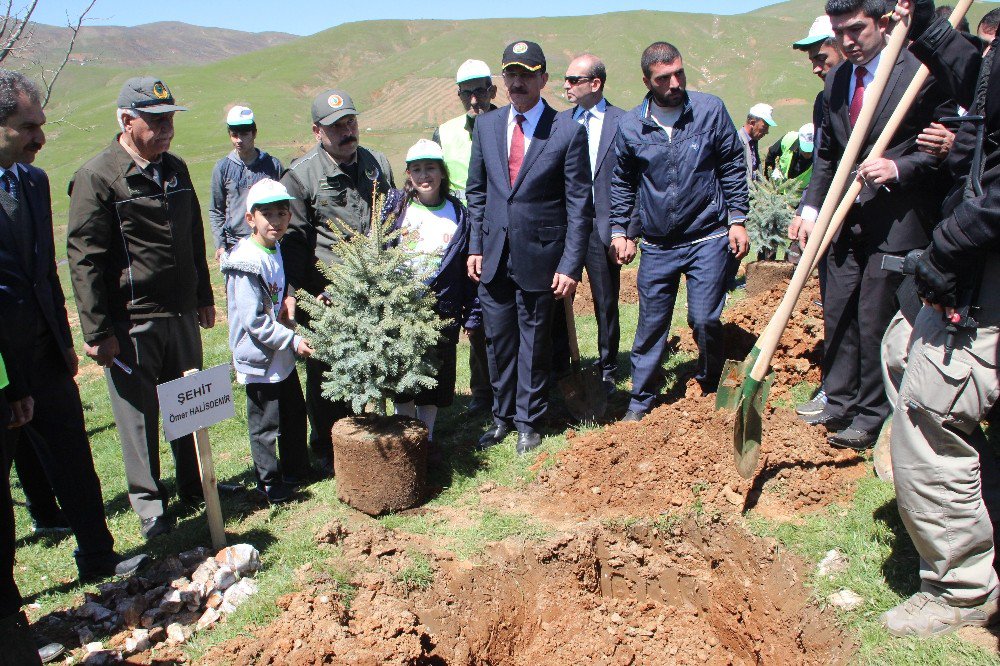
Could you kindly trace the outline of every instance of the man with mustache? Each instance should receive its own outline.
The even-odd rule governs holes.
[[[328,302],[325,293],[326,281],[316,265],[317,259],[328,264],[334,260],[332,247],[344,237],[343,233],[328,226],[336,221],[346,225],[351,233],[367,233],[370,229],[373,194],[383,195],[395,186],[389,162],[383,153],[359,146],[357,110],[351,97],[345,91],[332,89],[317,94],[312,105],[312,129],[317,144],[308,153],[292,162],[281,181],[293,198],[290,202],[292,217],[288,230],[281,243],[289,295],[285,302],[289,317],[294,320],[296,316],[294,293],[301,288],[322,302]],[[310,446],[323,473],[328,475],[333,473],[333,454],[331,432],[334,422],[352,413],[348,404],[328,400],[322,396],[323,373],[330,367],[313,357],[306,360],[306,399],[310,430]]]
[[[466,112],[442,124],[433,134],[433,140],[442,147],[453,192],[464,201],[467,177],[472,145],[472,133],[476,119],[485,113],[497,108],[493,101],[497,92],[489,66],[484,61],[468,59],[459,67],[456,77],[459,98]],[[488,410],[492,404],[492,388],[489,381],[488,361],[484,328],[480,321],[478,326],[465,328],[470,344],[470,389],[473,397],[467,408],[469,414]]]
[[[483,115],[475,124],[467,193],[472,230],[468,262],[469,277],[479,283],[479,297],[485,320],[491,379],[494,388],[493,425],[478,441],[481,449],[498,445],[515,427],[518,433],[516,451],[522,456],[541,445],[539,429],[548,406],[548,384],[552,359],[551,344],[553,300],[572,298],[581,275],[593,223],[592,178],[585,128],[567,115],[560,115],[540,98],[548,79],[545,56],[539,44],[521,40],[507,46],[502,57],[503,81],[512,104]]]
[[[160,477],[157,385],[180,377],[189,369],[202,367],[202,344],[199,327],[209,329],[215,324],[214,299],[209,275],[201,210],[186,163],[168,151],[174,134],[174,113],[183,110],[165,83],[153,77],[130,78],[121,89],[116,112],[121,131],[109,147],[78,169],[69,186],[70,208],[67,232],[67,256],[87,355],[103,366],[122,449],[131,506],[140,518],[142,535],[148,539],[171,531],[173,520],[166,512],[169,494]],[[184,505],[199,506],[204,501],[192,435],[170,442],[175,461],[178,496]]]
[[[639,321],[632,352],[632,398],[623,421],[639,421],[652,409],[660,388],[660,366],[667,347],[668,334],[681,274],[686,276],[689,321],[699,352],[695,378],[706,393],[717,389],[724,357],[721,318],[728,283],[742,257],[749,252],[749,241],[744,225],[749,203],[745,154],[736,129],[722,100],[709,94],[687,91],[683,57],[674,45],[658,41],[646,48],[641,57],[643,80],[649,92],[644,101],[621,119],[615,142],[617,162],[611,181],[611,233],[613,246],[621,257],[626,251],[630,219],[638,207],[641,222],[642,256],[638,271]]]
[[[866,185],[828,251],[824,303],[824,338],[823,384],[828,402],[819,412],[801,417],[808,423],[826,426],[830,446],[863,450],[873,446],[891,407],[882,383],[880,342],[899,306],[895,296],[904,276],[881,269],[884,255],[904,256],[909,250],[926,247],[943,198],[936,173],[938,158],[918,150],[917,135],[935,120],[958,113],[949,95],[931,76],[882,157],[874,160],[867,157],[921,63],[906,49],[894,63],[881,63],[893,69],[861,154],[856,176]],[[826,7],[836,41],[847,60],[826,77],[824,95],[825,115],[812,178],[804,197],[799,239],[804,248],[862,107],[867,89],[873,82],[885,44],[889,21],[885,14],[891,6],[882,0],[828,0]]]

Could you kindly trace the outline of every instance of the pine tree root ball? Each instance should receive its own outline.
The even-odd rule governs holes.
[[[335,473],[339,499],[355,509],[372,516],[409,509],[421,504],[426,499],[427,475],[428,433],[423,423],[413,417],[365,415],[358,417],[349,417],[337,421],[332,428]]]

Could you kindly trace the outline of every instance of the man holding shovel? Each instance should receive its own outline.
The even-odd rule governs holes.
[[[866,159],[920,64],[907,50],[893,63],[881,63],[893,69],[870,130],[856,175],[866,184],[829,250],[824,305],[825,342],[824,353],[824,387],[829,398],[822,412],[802,417],[810,424],[823,425],[832,433],[827,440],[832,446],[862,450],[872,447],[890,408],[881,380],[880,341],[898,307],[895,295],[903,276],[881,269],[884,255],[902,255],[929,242],[928,232],[941,205],[939,189],[933,185],[937,159],[917,149],[916,136],[933,121],[958,111],[943,88],[930,78],[881,159]],[[824,95],[825,114],[813,177],[805,195],[799,239],[804,248],[865,100],[865,89],[873,82],[886,41],[888,3],[878,0],[828,0],[826,7],[836,40],[848,60],[826,77]]]

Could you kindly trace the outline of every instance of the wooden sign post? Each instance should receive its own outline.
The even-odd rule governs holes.
[[[225,533],[224,523],[218,491],[217,482],[211,448],[209,434],[206,428],[200,428],[194,432],[197,457],[209,528],[213,549],[218,551],[226,547],[227,543]],[[189,376],[198,372],[197,370],[188,370],[183,376]]]

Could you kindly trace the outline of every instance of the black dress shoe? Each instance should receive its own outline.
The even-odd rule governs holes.
[[[503,440],[512,430],[510,425],[501,422],[496,424],[480,437],[477,445],[479,449],[483,450],[494,446],[500,444]]]
[[[516,448],[518,455],[524,455],[541,445],[541,436],[537,433],[531,433],[519,432],[517,442]]]
[[[258,486],[258,490],[267,500],[271,504],[279,504],[287,502],[293,499],[294,493],[293,488],[282,482],[271,485],[262,485]]]
[[[139,554],[127,559],[112,551],[105,556],[97,558],[89,557],[85,560],[78,560],[78,568],[81,580],[85,581],[99,579],[114,576],[128,577],[138,572],[150,562],[149,556],[145,554]]]
[[[850,419],[840,417],[836,417],[824,411],[817,414],[803,415],[798,416],[804,422],[810,425],[822,425],[829,431],[834,432],[847,428],[850,424]]]
[[[865,451],[873,447],[877,439],[878,433],[861,430],[853,427],[849,427],[845,429],[828,436],[827,440],[830,445],[836,448],[846,448],[861,452]]]
[[[644,413],[632,410],[628,410],[624,416],[621,420],[621,422],[637,422],[641,421],[644,416]]]
[[[169,533],[172,529],[173,525],[173,521],[165,516],[159,516],[148,518],[141,520],[141,532],[143,536],[147,541],[161,535]]]

